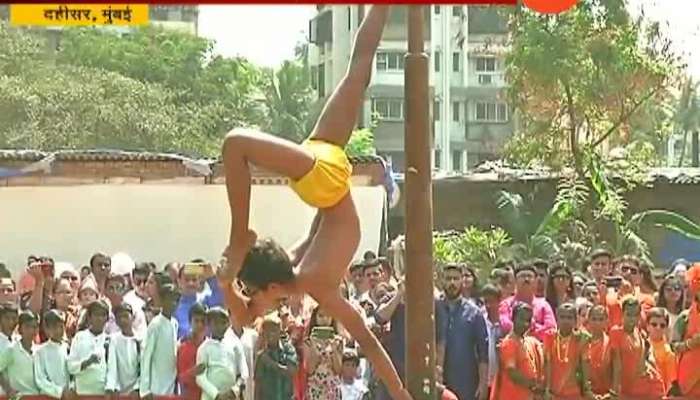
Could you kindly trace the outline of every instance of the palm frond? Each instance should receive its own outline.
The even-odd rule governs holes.
[[[638,213],[632,216],[628,224],[628,228],[640,231],[643,224],[650,224],[657,227],[661,227],[681,234],[691,239],[700,240],[700,225],[699,225],[681,214],[672,211],[660,209],[653,209]]]
[[[525,241],[528,235],[527,228],[527,217],[523,197],[519,194],[506,191],[500,191],[496,200],[497,207],[503,224],[512,238],[517,242]]]

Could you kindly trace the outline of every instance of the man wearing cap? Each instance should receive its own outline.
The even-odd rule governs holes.
[[[230,325],[229,311],[217,306],[207,310],[207,321],[211,336],[203,342],[197,351],[197,360],[196,365],[203,365],[206,371],[196,376],[196,382],[202,390],[202,400],[216,400],[221,395],[234,394],[233,398],[237,398],[242,393],[249,374],[245,357],[237,337],[226,334]]]

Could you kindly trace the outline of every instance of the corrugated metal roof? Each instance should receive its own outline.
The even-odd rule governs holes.
[[[36,162],[51,154],[55,154],[56,160],[61,161],[177,161],[181,160],[183,156],[175,154],[144,152],[135,152],[116,150],[69,150],[54,152],[48,152],[33,150],[0,150],[0,161],[15,161]],[[372,164],[379,164],[383,162],[381,158],[377,156],[361,156],[359,157],[350,157],[351,163],[355,165]],[[204,161],[213,164],[220,162],[218,159],[205,159]]]

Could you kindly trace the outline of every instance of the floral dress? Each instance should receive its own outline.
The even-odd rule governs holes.
[[[306,400],[342,400],[341,384],[342,384],[340,377],[333,371],[332,367],[333,347],[320,342],[315,344],[320,357],[320,361],[316,368],[313,372],[309,371],[306,395]]]

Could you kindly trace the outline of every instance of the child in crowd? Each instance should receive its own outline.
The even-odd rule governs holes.
[[[18,313],[17,306],[12,303],[8,302],[0,305],[0,354],[4,354],[12,345],[12,337],[17,325],[18,317]],[[0,396],[4,395],[5,393],[0,384]],[[5,374],[0,374],[0,379],[6,378]]]
[[[110,335],[107,357],[107,372],[106,391],[115,397],[117,394],[128,395],[138,395],[138,389],[140,366],[141,344],[138,338],[135,337],[132,326],[134,318],[134,313],[132,307],[127,303],[122,303],[112,309],[118,327],[120,331]]]
[[[72,283],[69,279],[63,278],[58,278],[53,288],[53,292],[54,308],[63,314],[65,322],[65,327],[64,332],[66,340],[71,340],[74,336],[78,327],[78,319],[80,312],[79,307],[75,306],[75,293],[72,287]]]
[[[30,311],[23,311],[18,318],[18,326],[21,339],[10,346],[0,357],[0,372],[3,376],[1,383],[6,394],[11,397],[18,395],[23,396],[35,395],[39,394],[34,375],[34,340],[38,332],[38,320],[35,314]]]
[[[78,294],[78,299],[80,304],[83,309],[87,307],[91,303],[99,298],[99,295],[97,283],[92,275],[90,275],[82,281]]]
[[[612,379],[612,361],[609,337],[607,333],[608,323],[608,318],[607,307],[603,305],[595,305],[589,311],[588,318],[587,331],[590,335],[585,357],[588,361],[586,365],[588,369],[587,375],[590,381],[592,393],[596,396],[604,396],[608,395],[611,389]]]
[[[489,369],[488,374],[489,392],[496,376],[498,365],[498,358],[497,347],[502,335],[500,326],[499,307],[502,298],[500,289],[496,286],[492,284],[485,284],[481,290],[481,294],[483,298],[484,315],[488,333],[488,339]]]
[[[243,400],[255,400],[255,382],[254,377],[255,365],[256,351],[258,344],[258,333],[256,329],[247,326],[242,328],[243,330],[240,335],[240,339],[249,372],[247,381],[245,383],[245,387]]]
[[[558,329],[552,334],[547,336],[544,344],[545,374],[545,389],[547,394],[556,398],[579,398],[583,394],[590,392],[590,385],[585,374],[586,368],[583,368],[585,354],[586,340],[576,331],[578,311],[573,303],[568,302],[559,305],[556,312]],[[585,372],[581,380],[584,384],[582,388],[577,377],[580,372]]]
[[[639,327],[642,309],[640,301],[635,296],[625,296],[622,301],[621,307],[623,316],[623,325],[613,327],[610,331],[610,339],[613,361],[613,386],[614,394],[624,397],[660,398],[664,396],[664,383],[659,373],[653,357],[653,352],[649,352],[648,341]]]
[[[64,337],[65,322],[61,313],[56,310],[51,310],[44,314],[43,322],[48,341],[39,346],[35,353],[34,368],[36,383],[41,394],[57,399],[67,400],[75,398],[75,393],[70,387],[70,378],[67,367],[68,349],[67,343],[63,341]]]
[[[500,359],[499,368],[494,389],[491,393],[491,400],[518,400],[523,399],[528,400],[544,394],[544,377],[542,346],[538,340],[528,334],[533,315],[533,310],[531,306],[525,303],[516,303],[512,311],[513,329],[502,341],[499,346],[500,352]]]
[[[172,317],[179,300],[179,291],[171,284],[166,284],[161,286],[158,294],[160,299],[161,311],[148,325],[142,360],[139,388],[141,399],[151,399],[155,396],[162,395],[171,395],[175,393],[175,386],[177,374],[176,356],[177,346],[177,321]]]
[[[181,394],[187,398],[197,399],[201,399],[201,391],[196,382],[196,377],[204,372],[205,365],[197,365],[196,361],[198,349],[206,338],[206,328],[207,308],[201,303],[194,303],[189,311],[190,333],[179,345],[177,353],[177,376],[180,387]]]
[[[666,337],[667,328],[669,324],[669,315],[667,310],[663,308],[655,307],[648,311],[646,315],[647,321],[646,327],[649,334],[649,340],[651,344],[654,358],[658,371],[663,379],[665,392],[668,393],[677,383],[677,359]]]
[[[281,323],[279,319],[273,316],[266,316],[262,322],[261,331],[262,348],[255,363],[256,399],[283,400],[289,400],[293,398],[294,391],[292,380],[298,368],[297,357],[294,347],[287,341],[281,339]]]
[[[342,400],[367,400],[370,391],[359,376],[359,357],[355,351],[349,349],[344,351],[342,361],[342,372],[341,374],[342,382],[341,386]]]
[[[218,400],[224,398],[237,399],[242,394],[248,375],[248,370],[242,347],[238,338],[232,335],[226,335],[230,325],[230,317],[227,311],[220,307],[216,306],[207,311],[207,321],[211,336],[202,343],[197,352],[197,365],[203,365],[205,371],[196,377],[196,382],[203,392],[201,400]]]
[[[68,370],[75,380],[75,390],[78,395],[105,395],[107,372],[107,366],[106,357],[108,345],[108,335],[103,332],[109,316],[109,305],[103,300],[97,300],[87,305],[85,317],[89,327],[78,332],[73,339],[70,349],[68,360]]]

